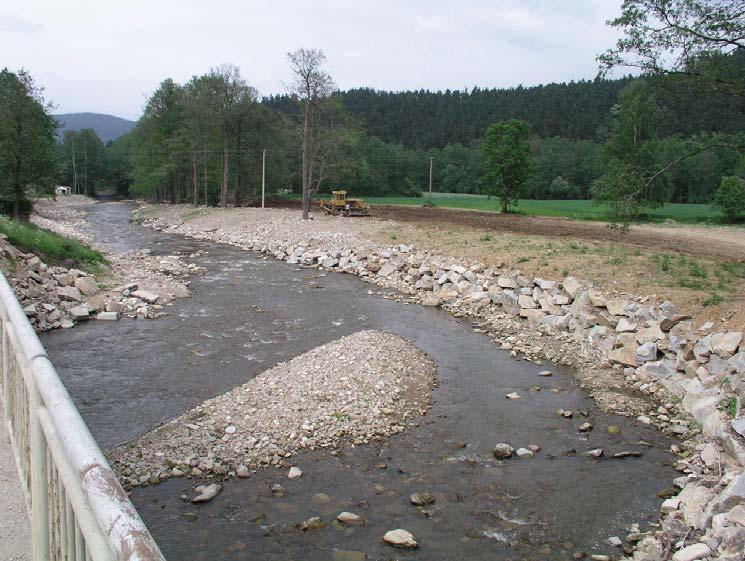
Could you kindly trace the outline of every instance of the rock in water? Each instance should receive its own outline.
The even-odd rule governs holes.
[[[96,319],[98,320],[111,321],[115,321],[119,320],[120,316],[120,312],[109,311],[111,312],[100,312],[96,315]]]
[[[85,306],[76,306],[69,311],[73,319],[77,321],[81,321],[88,320],[90,317],[88,308]]]
[[[337,520],[342,523],[352,525],[364,525],[365,522],[363,518],[353,513],[344,511],[337,516]]]
[[[302,470],[295,466],[294,466],[290,468],[290,469],[287,477],[292,480],[295,480],[300,478],[303,474]]]
[[[410,497],[410,502],[414,505],[419,506],[423,506],[431,504],[435,502],[435,498],[429,493],[425,492],[423,493],[413,493]]]
[[[384,535],[383,540],[388,543],[397,547],[410,548],[417,548],[418,544],[413,535],[408,531],[401,529],[398,529],[389,531]]]
[[[505,395],[506,398],[512,400],[521,399],[521,397],[517,392],[513,392]]]
[[[510,458],[514,452],[514,448],[508,444],[504,443],[498,443],[493,450],[494,457],[499,459]]]
[[[190,500],[193,503],[205,503],[210,501],[215,498],[222,489],[222,485],[216,484],[212,484],[208,485],[198,485],[194,490],[199,494]]]
[[[304,531],[320,529],[327,525],[318,517],[312,517],[297,525],[298,528]]]

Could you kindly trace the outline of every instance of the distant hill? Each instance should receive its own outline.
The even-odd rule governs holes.
[[[67,130],[93,129],[98,135],[104,143],[115,139],[128,132],[135,126],[135,122],[111,115],[92,113],[71,113],[54,115],[61,125],[58,131],[59,137]]]

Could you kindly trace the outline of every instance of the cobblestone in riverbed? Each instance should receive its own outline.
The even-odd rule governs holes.
[[[361,331],[312,350],[285,363],[281,363],[229,392],[207,401],[173,421],[133,442],[112,451],[110,458],[123,483],[128,486],[152,483],[174,476],[233,475],[264,466],[290,464],[293,453],[305,449],[334,449],[343,443],[363,444],[402,431],[428,410],[431,403],[431,388],[435,381],[435,366],[427,356],[411,344],[394,335],[377,331]]]

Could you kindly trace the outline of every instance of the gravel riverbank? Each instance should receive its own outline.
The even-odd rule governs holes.
[[[430,359],[410,343],[394,335],[377,331],[361,331],[309,351],[285,363],[281,363],[227,393],[207,401],[176,419],[133,442],[115,449],[109,455],[112,465],[126,487],[154,483],[173,477],[247,476],[257,468],[292,464],[292,457],[298,450],[335,449],[342,444],[361,445],[400,432],[428,411],[431,401],[431,389],[435,381],[435,367]]]
[[[633,558],[643,561],[671,558],[676,561],[710,558],[741,560],[745,544],[745,521],[740,514],[745,500],[745,420],[740,403],[745,395],[745,345],[741,331],[717,331],[714,323],[697,324],[670,302],[658,302],[648,296],[599,290],[577,278],[550,279],[526,276],[517,270],[447,257],[402,244],[386,245],[366,240],[366,223],[322,216],[312,221],[301,221],[299,213],[285,210],[231,209],[195,209],[184,206],[160,205],[144,207],[137,217],[153,229],[231,244],[292,264],[352,274],[392,292],[393,298],[441,308],[458,317],[469,318],[473,324],[516,358],[538,362],[548,360],[574,367],[580,380],[603,408],[655,426],[681,440],[671,448],[680,477],[675,480],[675,496],[664,503],[658,532],[628,539],[637,545]]]

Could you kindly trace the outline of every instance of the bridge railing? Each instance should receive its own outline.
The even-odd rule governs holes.
[[[33,561],[165,561],[157,545],[118,481],[66,390],[7,281],[0,272],[1,389],[6,423],[14,448],[23,490],[30,508]]]

